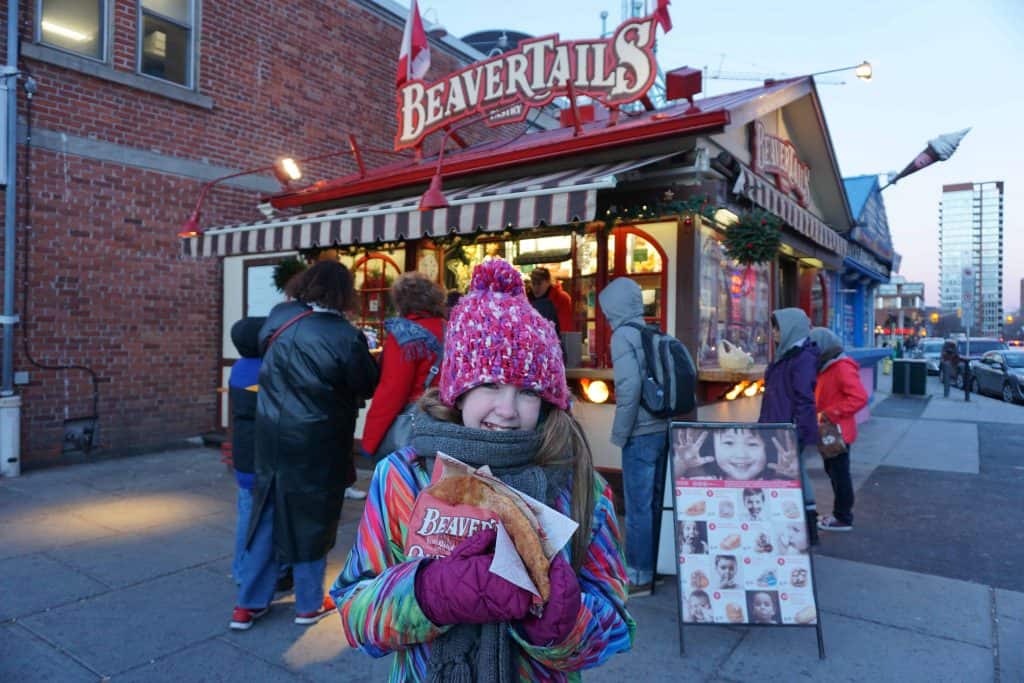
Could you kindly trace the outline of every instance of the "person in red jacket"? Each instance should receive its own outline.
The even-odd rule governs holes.
[[[818,365],[818,376],[815,391],[815,400],[820,422],[824,417],[839,426],[848,450],[834,457],[824,459],[824,467],[830,479],[834,495],[833,514],[819,519],[817,526],[822,531],[851,531],[853,527],[853,515],[854,495],[850,471],[850,457],[849,448],[857,438],[857,430],[855,416],[869,401],[860,378],[858,363],[844,354],[841,340],[829,328],[813,328],[809,336],[821,350]]]
[[[570,295],[562,289],[561,284],[553,282],[549,269],[543,267],[537,267],[531,271],[530,277],[532,301],[548,298],[553,305],[557,316],[558,332],[576,331],[576,326],[573,311],[573,304]]]
[[[393,442],[401,439],[401,435],[389,432],[396,419],[415,402],[435,380],[430,370],[439,371],[444,337],[445,318],[447,314],[445,289],[422,273],[411,270],[399,277],[391,288],[391,296],[399,316],[385,321],[386,336],[381,357],[381,377],[365,420],[361,447],[365,455],[374,456],[378,459],[407,444]]]

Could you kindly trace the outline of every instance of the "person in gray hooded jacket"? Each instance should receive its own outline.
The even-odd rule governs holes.
[[[650,594],[653,583],[657,540],[659,533],[667,463],[667,440],[668,420],[651,415],[641,404],[641,379],[647,371],[642,344],[641,332],[627,323],[645,324],[640,286],[628,278],[618,278],[605,287],[599,296],[600,306],[612,329],[611,344],[615,387],[616,405],[610,441],[622,449],[623,484],[626,513],[626,562],[631,596]]]

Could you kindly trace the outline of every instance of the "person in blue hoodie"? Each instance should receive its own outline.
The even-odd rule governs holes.
[[[820,350],[810,338],[811,325],[807,314],[800,308],[783,308],[773,312],[771,318],[773,338],[777,345],[774,361],[767,367],[764,378],[765,384],[759,420],[762,423],[793,423],[797,430],[799,461],[799,474],[803,490],[808,536],[812,545],[817,543],[817,516],[814,492],[806,468],[805,448],[816,449],[818,441],[818,427],[815,391]]]
[[[258,379],[261,363],[258,344],[258,333],[266,319],[265,317],[248,317],[238,321],[231,327],[231,339],[241,357],[233,364],[228,380],[232,422],[232,458],[238,490],[235,549],[232,570],[236,583],[241,581],[240,576],[241,559],[245,549],[245,542],[252,505],[252,489],[255,476],[254,471],[255,441],[254,423],[257,403]]]

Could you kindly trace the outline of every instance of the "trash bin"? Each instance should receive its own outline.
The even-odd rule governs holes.
[[[896,394],[922,396],[926,395],[927,379],[927,361],[923,359],[894,359],[892,377],[893,376],[892,393]]]

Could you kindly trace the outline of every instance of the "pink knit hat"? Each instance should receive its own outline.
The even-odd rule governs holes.
[[[546,401],[562,409],[568,409],[569,398],[561,347],[553,324],[538,313],[526,298],[522,277],[507,261],[493,259],[475,267],[468,293],[452,309],[446,335],[444,356],[440,376],[440,399],[452,407],[458,397],[476,386],[487,383],[507,384],[534,390]]]

